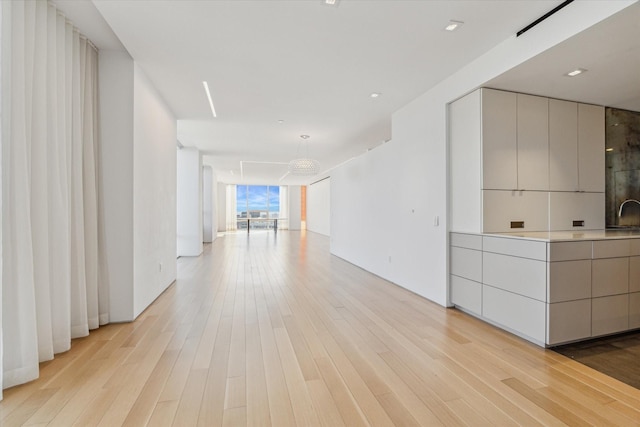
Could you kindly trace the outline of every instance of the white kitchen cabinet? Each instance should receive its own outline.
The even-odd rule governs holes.
[[[481,315],[482,293],[482,236],[476,235],[457,233],[450,233],[450,299],[451,303],[457,306],[475,314]]]
[[[584,299],[582,300],[570,301],[552,304],[548,304],[547,335],[547,344],[551,345],[584,339],[591,337],[591,299]]]
[[[549,187],[551,191],[571,191],[604,192],[605,182],[605,152],[604,107],[559,100],[549,99],[549,175],[550,183]]]
[[[621,236],[616,232],[586,231],[582,233],[511,233],[504,235],[469,234],[451,233],[450,243],[452,256],[450,282],[450,296],[453,304],[489,322],[538,344],[551,346],[640,328],[640,236]]]
[[[592,287],[591,266],[592,260],[585,260],[554,262],[550,262],[549,265],[547,285],[548,299],[548,303],[555,303],[576,300],[591,298]]]
[[[535,231],[544,231],[548,230],[549,209],[548,192],[526,191],[483,190],[483,232]]]
[[[482,257],[483,267],[482,283],[498,288],[544,302],[546,302],[546,262],[530,259],[499,254],[484,252]]]
[[[578,104],[578,182],[580,191],[597,192],[605,192],[605,116],[604,107],[584,104]]]
[[[482,188],[489,189],[503,189],[510,190],[518,188],[517,178],[517,146],[516,119],[517,97],[515,93],[488,89],[482,89],[482,108],[481,112],[482,124]],[[461,119],[466,121],[466,117]]]
[[[629,293],[629,329],[633,329],[640,328],[640,292]]]
[[[544,191],[549,190],[549,142],[548,123],[549,119],[548,98],[521,94],[517,94],[517,172],[518,178],[517,189],[524,190],[539,190]]]
[[[548,256],[547,260],[551,262],[561,261],[584,260],[588,260],[592,258],[592,241],[569,241],[567,242],[552,242],[547,244],[548,248]]]
[[[549,167],[550,191],[576,191],[579,189],[578,184],[578,112],[577,103],[553,99],[549,99],[549,106]]]
[[[483,236],[475,234],[455,233],[450,233],[450,242],[451,246],[477,250],[482,250],[483,240]]]
[[[451,293],[450,297],[451,303],[466,310],[478,315],[481,315],[482,309],[482,284],[459,276],[452,275],[450,279]]]
[[[488,252],[542,261],[547,261],[547,247],[546,242],[531,240],[507,238],[494,236],[485,236],[482,237],[482,247],[484,252]]]
[[[592,337],[624,331],[628,329],[629,321],[629,294],[592,298]]]
[[[450,270],[451,274],[479,282],[482,281],[482,253],[481,251],[452,246],[450,250]]]
[[[523,296],[489,286],[483,284],[482,297],[482,316],[510,331],[534,341],[540,345],[544,345],[546,334],[546,304],[542,302]]]
[[[549,223],[550,231],[571,230],[584,230],[605,229],[605,212],[604,208],[605,200],[605,193],[571,192],[549,192]]]
[[[629,257],[622,258],[612,258],[596,259],[592,260],[592,296],[593,298],[611,295],[625,294],[629,292]]]
[[[482,230],[481,221],[481,209],[482,203],[480,190],[482,181],[481,128],[481,110],[480,89],[457,100],[449,105],[449,118],[450,181],[451,229],[456,231],[477,232]]]
[[[482,127],[483,189],[502,190],[539,190],[544,191],[549,189],[549,175],[548,104],[548,98],[487,89],[482,89]]]
[[[594,259],[607,258],[630,257],[631,253],[631,244],[633,239],[612,239],[610,240],[599,240],[593,242],[592,251],[592,256]]]
[[[604,190],[604,119],[602,107],[486,88],[482,88],[454,101],[449,107],[450,176],[451,230],[471,232],[546,231],[597,229],[605,227]],[[564,195],[576,192],[582,195]]]
[[[640,256],[633,256],[629,258],[629,292],[640,292]]]

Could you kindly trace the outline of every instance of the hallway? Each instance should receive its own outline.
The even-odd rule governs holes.
[[[5,391],[4,401],[0,403],[0,423],[4,426],[37,425],[67,426],[72,425],[276,426],[441,425],[633,425],[640,421],[640,391],[560,355],[535,346],[453,309],[445,309],[329,254],[329,238],[313,233],[283,231],[227,234],[208,246],[200,257],[178,259],[178,280],[133,323],[108,325],[93,332],[87,338],[75,340],[71,350],[42,365],[40,380]]]

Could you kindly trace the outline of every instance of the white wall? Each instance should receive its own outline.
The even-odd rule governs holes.
[[[101,50],[99,59],[100,87],[100,108],[101,130],[99,151],[100,173],[99,184],[100,234],[105,243],[105,252],[100,265],[100,280],[108,284],[110,301],[110,322],[133,321],[176,277],[176,212],[176,182],[175,167],[176,119],[148,80],[126,52]]]
[[[202,194],[202,159],[198,149],[191,147],[187,147],[177,150],[177,256],[197,256],[201,254],[203,249]]]
[[[203,231],[203,242],[208,243],[212,242],[215,238],[214,227],[214,202],[213,204],[214,196],[213,173],[212,167],[205,165],[202,169],[202,201]]]
[[[133,208],[134,286],[134,319],[176,279],[176,157],[177,123],[175,117],[141,69],[135,63],[134,68],[134,122],[133,133],[134,137],[133,152]]]
[[[294,231],[301,230],[301,187],[296,185],[291,185],[288,187],[289,205],[289,210],[288,221],[289,229]]]
[[[307,230],[328,236],[330,235],[330,177],[307,186]]]
[[[100,281],[108,285],[110,304],[110,321],[115,322],[133,320],[133,217],[132,213],[133,193],[133,107],[133,61],[127,52],[99,50],[100,127],[99,162],[99,233],[104,242],[105,251],[100,262]]]
[[[504,72],[633,3],[627,2],[590,1],[573,3],[570,7],[563,9],[519,38],[513,36],[457,72],[394,114],[392,120],[393,140],[335,169],[331,176],[331,252],[378,275],[442,305],[449,305],[447,279],[448,266],[447,231],[448,200],[447,187],[447,104]],[[434,225],[437,217],[440,225]]]

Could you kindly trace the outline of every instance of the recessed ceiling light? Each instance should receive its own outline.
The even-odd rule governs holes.
[[[284,122],[285,121],[281,119],[279,120],[278,121],[279,124],[283,124]]]
[[[574,77],[583,73],[587,71],[586,69],[579,68],[565,74],[565,75],[570,77]]]
[[[381,93],[379,93],[373,92],[375,93],[371,93],[370,96],[372,98],[376,98],[380,97]]]
[[[339,1],[340,0],[322,0],[322,3],[326,5],[333,6],[337,6]]]
[[[606,148],[606,150],[604,151],[611,152],[615,150],[612,148]]]
[[[457,29],[465,23],[461,21],[450,20],[448,25],[445,28],[446,31],[453,31]]]
[[[307,139],[311,137],[308,135],[301,135],[299,136],[303,139]]]
[[[216,110],[215,109],[212,99],[207,81],[203,81],[203,85],[209,102],[212,113],[214,118],[217,118]]]

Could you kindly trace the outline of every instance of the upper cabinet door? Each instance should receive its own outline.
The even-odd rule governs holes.
[[[578,163],[579,191],[605,192],[605,118],[604,107],[584,104],[578,104]]]
[[[516,109],[516,93],[486,89],[482,89],[482,151],[483,157],[482,168],[484,189],[496,189],[513,190],[518,188],[517,176]]]
[[[573,102],[549,99],[549,148],[550,152],[549,163],[550,191],[578,191],[578,107],[577,103]]]
[[[549,121],[548,98],[528,95],[517,94],[517,160],[518,189],[523,190],[536,190],[549,191],[549,138],[548,125]]]

